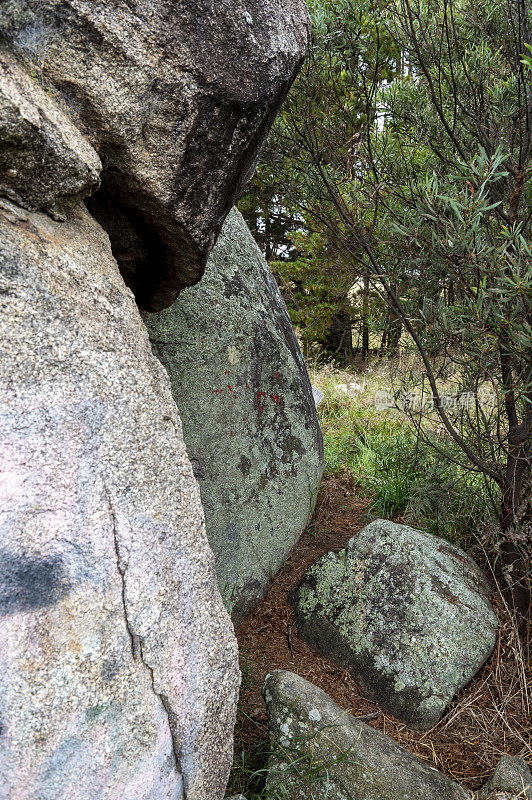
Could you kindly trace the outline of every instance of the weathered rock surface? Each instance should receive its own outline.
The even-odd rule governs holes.
[[[310,519],[323,467],[323,443],[309,380],[286,308],[273,277],[240,213],[235,208],[229,215],[201,283],[183,291],[172,307],[157,314],[144,314],[154,351],[166,368],[183,423],[185,443],[200,485],[209,541],[214,552],[220,591],[237,625],[264,594],[273,574],[277,572]]]
[[[138,0],[123,2],[104,0],[14,0],[0,4],[0,34],[59,90],[103,161],[102,188],[90,207],[111,237],[115,256],[141,307],[156,310],[169,306],[180,289],[198,281],[223,222],[255,165],[258,151],[304,57],[310,24],[304,0]]]
[[[338,553],[330,552],[316,563],[306,575],[292,598],[300,635],[315,649],[352,673],[364,694],[412,727],[424,729],[435,725],[456,692],[466,685],[493,651],[499,625],[488,598],[490,586],[480,569],[463,551],[446,541],[402,525],[378,519],[367,526]]]
[[[479,800],[515,800],[532,800],[532,774],[528,765],[521,757],[504,756],[500,760],[492,777],[482,788],[478,794]]]
[[[6,196],[28,209],[47,211],[57,218],[63,218],[84,198],[98,189],[101,164],[98,155],[59,107],[32,77],[20,66],[12,55],[0,47],[0,195]]]
[[[154,357],[131,292],[126,288],[111,254],[108,238],[82,208],[64,224],[0,201],[0,797],[15,800],[144,800],[210,799],[223,797],[232,755],[232,733],[238,684],[237,653],[233,630],[217,589],[212,555],[207,542],[198,488],[182,441],[181,427],[164,370]]]
[[[468,800],[470,794],[439,772],[404,749],[392,739],[348,714],[337,705],[321,690],[297,675],[283,670],[271,672],[266,678],[263,693],[267,704],[272,748],[275,755],[270,761],[268,783],[272,789],[281,784],[291,800],[328,798],[332,800]]]

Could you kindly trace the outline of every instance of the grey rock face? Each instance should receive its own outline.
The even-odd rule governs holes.
[[[500,760],[492,777],[478,793],[479,800],[515,800],[532,800],[532,774],[528,765],[521,757],[504,756]]]
[[[310,519],[323,467],[323,443],[309,380],[286,308],[273,277],[240,213],[235,208],[229,215],[201,283],[184,291],[172,307],[160,313],[144,315],[154,350],[168,371],[183,424],[185,442],[200,486],[209,540],[214,552],[220,590],[236,624],[242,620],[263,595],[273,574],[279,569]]]
[[[0,33],[11,46],[31,60],[44,77],[58,89],[103,161],[102,188],[90,208],[107,230],[124,277],[144,309],[157,310],[169,306],[180,289],[198,281],[223,222],[255,165],[259,149],[300,65],[306,49],[310,22],[303,0],[140,0],[131,3],[103,0],[14,0],[0,4]]]
[[[392,739],[348,714],[332,701],[324,692],[302,678],[284,670],[278,670],[267,675],[263,691],[268,711],[271,742],[274,755],[269,765],[268,783],[271,788],[281,785],[291,800],[331,798],[329,800],[468,800],[470,794],[439,772],[404,749]]]
[[[12,800],[144,800],[214,799],[223,797],[232,757],[232,735],[239,679],[235,636],[217,590],[212,553],[207,544],[199,492],[183,443],[180,423],[164,370],[154,357],[131,292],[125,286],[110,251],[108,237],[80,206],[75,218],[61,224],[0,200],[0,797]]]
[[[98,155],[59,107],[32,77],[20,66],[12,55],[0,48],[0,195],[6,196],[28,209],[47,211],[57,218],[63,218],[84,198],[98,189],[101,164]]]
[[[364,694],[412,727],[424,729],[435,725],[456,692],[465,686],[492,653],[499,624],[488,599],[490,587],[483,573],[465,553],[446,541],[407,527],[378,519],[366,527],[340,553],[329,552],[311,568],[294,594],[293,603],[300,635],[315,649],[352,673]]]

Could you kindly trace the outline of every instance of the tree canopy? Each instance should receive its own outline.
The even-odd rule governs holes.
[[[269,250],[272,265],[304,343],[318,342],[331,353],[352,356],[353,329],[362,331],[362,354],[366,356],[371,328],[381,336],[382,350],[394,354],[402,330],[420,355],[424,370],[413,382],[425,386],[444,427],[460,449],[462,464],[480,472],[493,487],[511,570],[525,569],[515,554],[530,537],[530,466],[532,458],[532,194],[530,175],[532,156],[532,18],[524,0],[340,0],[312,0],[313,40],[309,58],[268,143],[254,191],[268,193],[285,239]],[[458,396],[472,397],[469,407],[457,407],[442,394],[438,378],[453,376]],[[488,391],[495,400],[488,409],[479,398]],[[423,434],[422,414],[411,416]]]

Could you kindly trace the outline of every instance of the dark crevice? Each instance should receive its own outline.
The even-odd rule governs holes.
[[[173,273],[176,268],[175,259],[171,250],[147,219],[143,218],[139,212],[113,190],[111,182],[103,178],[100,190],[86,201],[87,208],[109,236],[114,257],[127,286],[132,290],[139,308],[149,311],[170,305],[176,297],[180,286]]]
[[[140,657],[139,638],[134,632],[130,624],[128,616],[126,600],[126,589],[125,580],[127,568],[123,563],[121,558],[119,544],[116,519],[110,496],[107,493],[107,499],[111,514],[113,542],[116,558],[117,568],[121,581],[121,597],[126,628],[130,641],[131,649],[133,660],[137,661]]]

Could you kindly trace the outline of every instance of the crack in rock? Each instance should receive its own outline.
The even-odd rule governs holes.
[[[167,696],[156,689],[154,669],[145,659],[142,637],[135,633],[129,617],[126,596],[126,582],[127,568],[124,564],[121,556],[120,549],[117,519],[109,491],[106,488],[105,492],[111,516],[114,549],[116,557],[117,570],[121,580],[121,598],[126,628],[130,642],[133,661],[141,663],[148,673],[152,690],[155,695],[159,700],[167,717],[169,729],[172,741],[172,748],[175,759],[177,772],[185,778],[181,765],[181,753],[178,743],[174,734],[172,721],[175,716]],[[183,779],[183,798],[186,800],[186,781]]]

